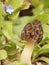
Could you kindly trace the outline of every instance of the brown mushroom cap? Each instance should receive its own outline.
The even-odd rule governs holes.
[[[28,41],[28,40],[32,39],[30,40],[36,40],[34,41],[39,43],[42,39],[43,37],[43,31],[40,21],[36,20],[31,23],[28,23],[24,28],[22,31],[21,35],[21,39],[24,40]]]

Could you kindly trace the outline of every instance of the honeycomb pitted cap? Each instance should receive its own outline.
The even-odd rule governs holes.
[[[32,21],[34,22],[29,23],[26,25],[25,26],[22,31],[21,35],[21,39],[24,40],[28,41],[28,40],[32,39],[30,40],[34,40],[34,41],[39,43],[42,39],[43,37],[43,29],[41,24],[40,21],[36,20]]]

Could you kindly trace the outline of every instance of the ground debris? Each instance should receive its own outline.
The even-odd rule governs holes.
[[[49,65],[49,64],[48,64],[44,62],[37,62],[31,65]]]

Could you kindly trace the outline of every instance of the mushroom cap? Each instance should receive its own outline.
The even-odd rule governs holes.
[[[35,20],[31,23],[27,23],[29,24],[25,25],[24,29],[22,31],[21,35],[21,39],[24,40],[29,41],[30,40],[34,40],[34,41],[39,43],[42,39],[43,37],[43,29],[40,22],[41,21]]]

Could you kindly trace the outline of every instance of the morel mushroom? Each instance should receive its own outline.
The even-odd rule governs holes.
[[[36,20],[31,23],[28,23],[24,28],[22,31],[21,36],[21,37],[22,40],[26,40],[27,42],[23,50],[21,56],[21,60],[20,58],[21,61],[29,64],[30,65],[31,65],[31,57],[34,47],[34,46],[36,42],[38,43],[42,40],[43,36],[43,31],[40,21]]]

